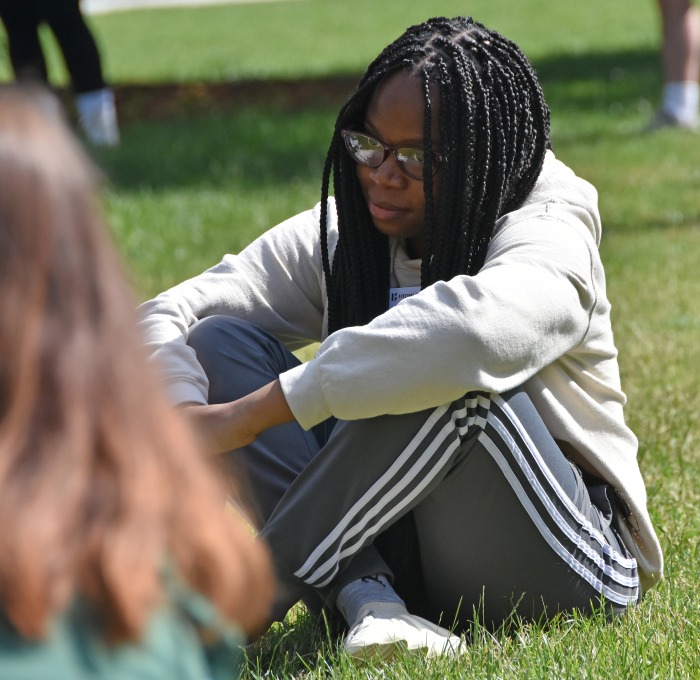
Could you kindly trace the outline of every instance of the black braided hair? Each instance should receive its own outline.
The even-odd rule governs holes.
[[[344,128],[361,128],[370,101],[377,87],[393,72],[403,70],[421,76],[425,101],[424,144],[428,159],[431,153],[431,96],[439,92],[441,154],[446,160],[441,164],[440,196],[434,196],[430,162],[426,163],[424,182],[426,214],[425,236],[426,252],[422,262],[421,287],[462,274],[474,275],[482,267],[497,218],[521,205],[539,177],[546,150],[551,147],[549,111],[534,70],[519,48],[512,42],[469,17],[446,18],[440,16],[409,28],[373,61],[339,114],[324,167],[322,186],[321,237],[323,263],[329,303],[329,333],[347,326],[366,324],[388,308],[390,263],[388,238],[375,229],[356,174],[355,164],[344,148],[340,132]],[[339,237],[331,268],[326,231],[329,188],[331,174],[337,207]]]

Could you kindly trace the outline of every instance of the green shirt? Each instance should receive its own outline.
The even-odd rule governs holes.
[[[243,638],[237,630],[224,624],[210,603],[197,594],[179,592],[171,605],[159,609],[152,617],[140,643],[132,643],[109,646],[102,640],[95,618],[84,604],[77,603],[53,622],[48,637],[38,642],[25,640],[15,630],[4,615],[0,612],[0,680],[231,680],[235,678],[241,661]],[[198,635],[198,627],[219,633],[216,642],[205,647]]]

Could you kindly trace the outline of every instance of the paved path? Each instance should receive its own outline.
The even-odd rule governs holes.
[[[170,7],[197,6],[250,3],[268,2],[295,1],[293,0],[82,0],[81,4],[82,10],[85,14],[93,15],[121,11]]]

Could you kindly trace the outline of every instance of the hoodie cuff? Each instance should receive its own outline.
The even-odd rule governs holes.
[[[322,390],[315,361],[311,360],[279,375],[281,387],[290,409],[298,423],[306,430],[327,419],[333,415]]]

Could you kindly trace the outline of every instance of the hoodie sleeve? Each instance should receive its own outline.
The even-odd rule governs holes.
[[[319,237],[320,206],[293,217],[262,235],[238,255],[226,255],[219,264],[201,274],[174,287],[139,307],[142,329],[149,350],[162,369],[170,397],[176,403],[192,402],[207,403],[208,381],[191,348],[186,345],[190,327],[198,320],[211,315],[224,314],[247,320],[266,330],[294,349],[321,339],[324,314],[325,287],[323,283]]]
[[[602,274],[595,240],[588,227],[564,206],[552,203],[528,206],[507,217],[491,243],[484,268],[476,276],[462,276],[430,286],[362,327],[343,328],[326,339],[313,360],[280,376],[284,393],[295,416],[304,427],[309,427],[331,415],[347,420],[417,411],[452,401],[470,390],[504,391],[516,387],[584,341],[598,297],[595,270]]]

